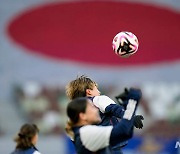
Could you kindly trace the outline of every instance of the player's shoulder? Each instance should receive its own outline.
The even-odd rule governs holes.
[[[98,151],[96,150],[101,149],[109,145],[109,143],[111,132],[113,128],[113,126],[102,126],[90,125],[86,125],[88,126],[84,126],[80,128],[80,138],[84,146],[88,149],[92,151]]]
[[[99,95],[101,96],[96,96],[93,98],[93,102],[108,102],[114,104],[116,103],[108,96],[106,95]]]
[[[89,130],[98,128],[100,126],[94,125],[87,125],[82,127],[81,126],[80,131],[85,130]]]
[[[98,101],[107,100],[111,100],[111,98],[106,95],[101,95],[99,96],[95,96],[93,97],[93,101]]]
[[[98,96],[94,96],[94,98],[110,98],[106,95],[100,95]]]

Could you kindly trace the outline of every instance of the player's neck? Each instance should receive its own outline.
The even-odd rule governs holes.
[[[88,125],[90,124],[86,121],[81,121],[76,124],[77,127],[87,125]]]

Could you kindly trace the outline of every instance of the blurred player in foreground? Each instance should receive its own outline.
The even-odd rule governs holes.
[[[141,97],[141,91],[136,89],[130,89],[128,92],[127,90],[116,98],[119,100],[122,98],[121,104],[123,105],[118,105],[111,99],[107,96],[103,95],[100,95],[100,91],[98,90],[98,86],[96,82],[87,77],[83,75],[72,81],[66,86],[66,93],[69,99],[72,100],[79,97],[86,97],[90,99],[92,101],[93,105],[99,109],[101,118],[102,119],[100,123],[97,124],[100,125],[105,126],[116,125],[119,121],[119,117],[120,119],[123,117],[126,107],[126,105],[129,99],[132,99],[132,95],[136,95],[138,103]],[[123,140],[115,145],[113,145],[113,149],[114,153],[119,153],[121,152],[121,148],[127,144],[127,143],[128,142]],[[137,128],[142,129],[143,125],[142,121],[143,117],[141,115],[139,116],[135,116],[134,121],[134,126]],[[68,130],[68,123],[66,129]]]
[[[130,99],[123,105],[126,105],[126,109],[120,122],[113,126],[98,126],[94,124],[98,124],[101,120],[98,109],[93,105],[91,100],[85,97],[80,97],[73,100],[68,104],[67,110],[67,114],[69,118],[68,122],[71,128],[67,133],[71,133],[72,136],[73,134],[75,148],[78,154],[91,154],[95,153],[102,154],[114,154],[114,152],[111,147],[115,146],[118,143],[126,140],[131,138],[133,135],[134,121],[136,109],[138,105],[138,101],[136,100],[140,99],[135,95],[132,94],[132,99]]]
[[[18,134],[17,135],[14,140],[16,142],[16,146],[15,150],[10,154],[40,154],[40,153],[35,146],[38,140],[38,134],[39,130],[37,126],[34,124],[24,124],[20,129]]]

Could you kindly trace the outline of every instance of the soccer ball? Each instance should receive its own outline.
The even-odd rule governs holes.
[[[138,41],[137,37],[131,32],[123,31],[115,35],[114,39],[113,37],[112,47],[115,53],[121,57],[128,57],[132,55],[137,52],[139,44]]]

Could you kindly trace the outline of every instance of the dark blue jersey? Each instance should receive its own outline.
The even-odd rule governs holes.
[[[91,154],[95,153],[100,154],[122,154],[121,150],[116,150],[110,149],[120,143],[125,141],[131,138],[133,134],[133,129],[134,117],[137,105],[137,101],[133,100],[129,100],[128,104],[121,121],[116,124],[115,126],[107,126],[87,125],[79,127],[75,127],[74,126],[73,131],[75,135],[74,140],[75,147],[78,154]]]
[[[23,149],[23,150],[21,149],[17,149],[10,154],[40,154],[40,152],[38,152],[38,151],[35,147],[31,147],[27,149]]]

